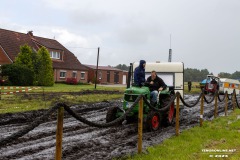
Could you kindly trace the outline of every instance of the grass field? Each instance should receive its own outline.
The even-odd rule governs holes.
[[[5,95],[1,95],[0,106],[0,114],[3,113],[8,113],[21,112],[33,110],[43,109],[47,109],[55,104],[55,103],[60,102],[65,102],[69,104],[74,104],[87,103],[104,101],[105,100],[118,99],[123,97],[123,94],[96,94],[80,95],[62,94],[58,97],[55,96],[51,96],[54,98],[49,98],[48,92],[55,92],[52,94],[54,95],[54,93],[69,92],[71,93],[84,91],[88,90],[92,91],[97,90],[110,91],[120,91],[120,92],[124,91],[125,87],[109,87],[97,86],[96,90],[93,85],[75,85],[57,84],[53,85],[55,86],[49,87],[42,87],[38,89],[32,90],[26,93],[16,94]],[[37,97],[36,96],[32,97],[31,94],[37,94],[41,95]],[[13,90],[4,90],[4,92],[15,91]]]
[[[96,94],[90,95],[73,96],[71,95],[62,95],[56,99],[56,98],[46,100],[44,96],[46,94],[52,92],[56,93],[59,92],[79,92],[88,90],[92,91],[96,90],[111,91],[118,91],[122,92],[127,88],[125,87],[121,87],[103,86],[97,85],[96,89],[95,90],[95,85],[76,85],[58,84],[54,84],[54,86],[50,87],[39,87],[38,89],[34,89],[26,93],[27,94],[31,95],[32,93],[36,93],[44,95],[37,98],[23,98],[24,93],[21,94],[1,95],[0,106],[0,114],[3,113],[10,113],[27,111],[31,110],[46,109],[52,106],[57,102],[61,101],[78,104],[80,103],[91,102],[97,102],[105,100],[118,99],[123,97],[123,94],[116,94],[94,95]],[[192,94],[194,93],[196,94],[201,92],[199,88],[195,87],[200,83],[194,82],[193,83],[191,92],[188,92],[187,88],[187,83],[185,83],[184,92],[188,94]],[[6,92],[15,91],[13,90],[9,89],[7,90],[3,90],[0,92]]]
[[[128,157],[128,159],[139,160],[199,160],[218,159],[222,159],[239,160],[240,154],[240,110],[238,109],[226,117],[218,117],[212,121],[204,122],[203,127],[195,127],[188,130],[183,131],[179,136],[175,136],[171,138],[166,140],[162,144],[155,146],[147,148],[147,154],[136,155],[133,157]]]

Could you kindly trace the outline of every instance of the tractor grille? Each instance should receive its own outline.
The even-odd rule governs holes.
[[[137,99],[139,95],[128,95],[126,93],[124,97],[125,101],[131,102],[135,102],[136,98]]]

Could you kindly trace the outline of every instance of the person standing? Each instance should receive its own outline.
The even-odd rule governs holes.
[[[151,77],[150,75],[147,79],[147,83],[149,84],[149,89],[151,93],[150,94],[152,98],[151,100],[151,104],[156,104],[158,96],[158,92],[163,90],[166,89],[167,85],[165,83],[161,78],[157,76],[156,71],[153,70],[151,73]]]
[[[135,68],[134,73],[134,83],[135,85],[140,87],[144,85],[142,84],[146,81],[145,78],[145,71],[146,61],[144,60],[140,60],[139,66]]]
[[[192,82],[190,81],[188,81],[188,92],[192,91],[191,90]]]

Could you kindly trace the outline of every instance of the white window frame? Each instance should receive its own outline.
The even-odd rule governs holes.
[[[75,78],[77,78],[77,71],[73,71],[72,73],[72,77]],[[73,77],[73,73],[75,73],[75,77]]]
[[[60,52],[56,51],[50,51],[50,58],[55,59],[60,59]]]
[[[81,80],[85,79],[85,72],[81,72],[80,77]],[[83,78],[82,76],[83,73]]]
[[[66,78],[66,71],[60,71],[60,78]],[[61,73],[64,73],[64,77],[61,77]]]

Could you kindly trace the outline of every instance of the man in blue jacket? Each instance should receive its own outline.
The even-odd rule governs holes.
[[[146,61],[144,60],[140,60],[139,66],[135,68],[134,73],[134,84],[141,87],[146,80],[145,79],[145,71]]]

